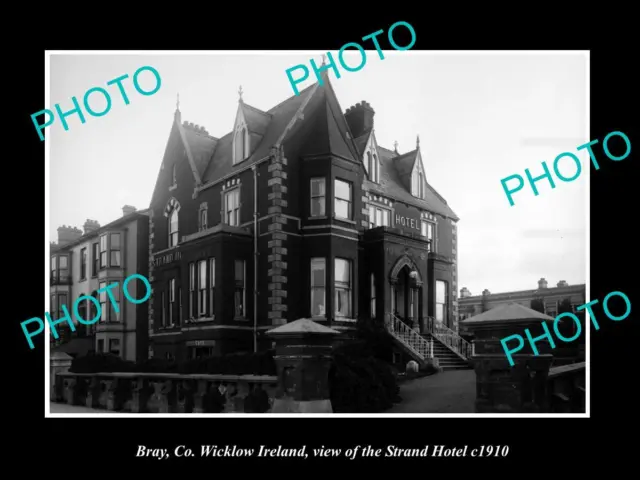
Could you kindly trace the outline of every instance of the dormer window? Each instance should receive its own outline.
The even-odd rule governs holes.
[[[166,209],[165,207],[164,215],[167,219],[168,247],[169,249],[178,245],[179,237],[179,218],[180,204],[175,198],[171,198],[167,204]]]
[[[246,125],[242,124],[237,127],[234,135],[233,152],[233,163],[236,164],[245,160],[248,156],[249,147],[248,142],[248,134]]]
[[[416,161],[414,169],[411,178],[411,191],[412,195],[416,197],[421,199],[425,199],[426,183],[425,177],[422,168],[420,159],[419,157]]]
[[[378,158],[376,154],[370,151],[366,151],[367,165],[367,171],[369,176],[369,180],[376,183],[379,183],[379,163]]]

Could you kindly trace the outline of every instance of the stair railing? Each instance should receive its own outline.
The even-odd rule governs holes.
[[[394,315],[389,313],[385,322],[386,327],[388,332],[419,357],[423,360],[432,359],[433,357],[433,344],[421,336],[417,331],[410,327]]]
[[[434,337],[446,346],[464,360],[467,360],[472,357],[473,353],[472,344],[463,339],[461,336],[441,323],[436,321],[433,317],[427,317],[425,323],[427,331]]]

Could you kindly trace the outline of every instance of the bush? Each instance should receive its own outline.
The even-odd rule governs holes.
[[[398,395],[399,391],[396,376],[391,365],[384,360],[391,355],[391,341],[387,333],[371,321],[359,322],[356,340],[347,344],[342,345],[334,350],[332,365],[329,373],[330,395],[334,411],[338,413],[372,413],[384,411],[391,407],[399,399]]]
[[[93,373],[102,372],[106,373],[119,372],[132,372],[136,371],[136,365],[134,362],[126,361],[115,355],[111,354],[90,354],[85,356],[75,357],[72,361],[69,371],[73,373]]]

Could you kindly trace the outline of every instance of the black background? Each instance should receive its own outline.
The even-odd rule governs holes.
[[[289,6],[265,5],[272,18],[248,5],[182,3],[165,5],[146,4],[147,12],[136,16],[116,3],[95,13],[83,6],[82,11],[54,15],[33,11],[41,20],[24,27],[24,41],[8,54],[5,95],[4,158],[5,199],[4,252],[9,263],[4,270],[5,339],[4,372],[2,392],[5,401],[3,431],[12,452],[4,458],[18,461],[21,467],[46,469],[47,475],[139,474],[147,475],[177,465],[182,475],[272,475],[281,477],[305,475],[311,463],[319,463],[339,476],[338,462],[357,467],[359,472],[388,462],[394,475],[430,475],[441,473],[456,477],[468,472],[501,472],[512,477],[526,472],[554,476],[563,471],[573,473],[591,465],[621,465],[633,460],[635,430],[626,430],[637,413],[637,371],[635,309],[623,322],[614,322],[599,314],[600,331],[591,330],[591,418],[196,418],[44,418],[48,392],[44,390],[44,335],[37,337],[35,349],[30,351],[19,323],[31,317],[42,317],[45,310],[41,288],[49,263],[43,252],[44,142],[40,141],[29,115],[52,106],[43,104],[44,50],[155,49],[253,49],[314,49],[335,52],[343,45],[382,28],[381,46],[387,49],[386,32],[395,21],[407,21],[413,25],[418,39],[412,50],[590,50],[591,138],[601,140],[594,150],[600,162],[600,170],[591,169],[590,238],[590,298],[602,300],[612,290],[624,291],[635,304],[635,291],[630,278],[637,255],[636,211],[630,207],[638,204],[632,165],[637,162],[637,92],[637,52],[627,52],[634,31],[624,23],[634,15],[622,9],[562,12],[529,2],[522,10],[488,9],[483,2],[475,12],[459,4],[449,13],[429,2],[414,9],[399,9],[394,6],[353,5],[350,18],[338,8],[318,3]],[[137,445],[170,449],[183,444],[198,452],[200,444],[299,448],[324,446],[345,449],[356,445],[421,447],[426,444],[454,446],[507,445],[511,448],[507,458],[329,459],[248,459],[202,458],[161,460],[136,458]],[[633,144],[631,155],[621,162],[608,161],[602,150],[602,139],[614,130],[625,132]],[[406,46],[399,28],[395,42]],[[52,191],[74,185],[50,185]],[[43,41],[35,38],[38,31],[43,31]]]

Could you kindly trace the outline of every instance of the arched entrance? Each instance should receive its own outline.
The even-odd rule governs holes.
[[[390,273],[389,280],[391,287],[391,313],[411,327],[415,327],[420,320],[422,308],[422,278],[416,264],[409,256],[405,254],[395,264]]]

